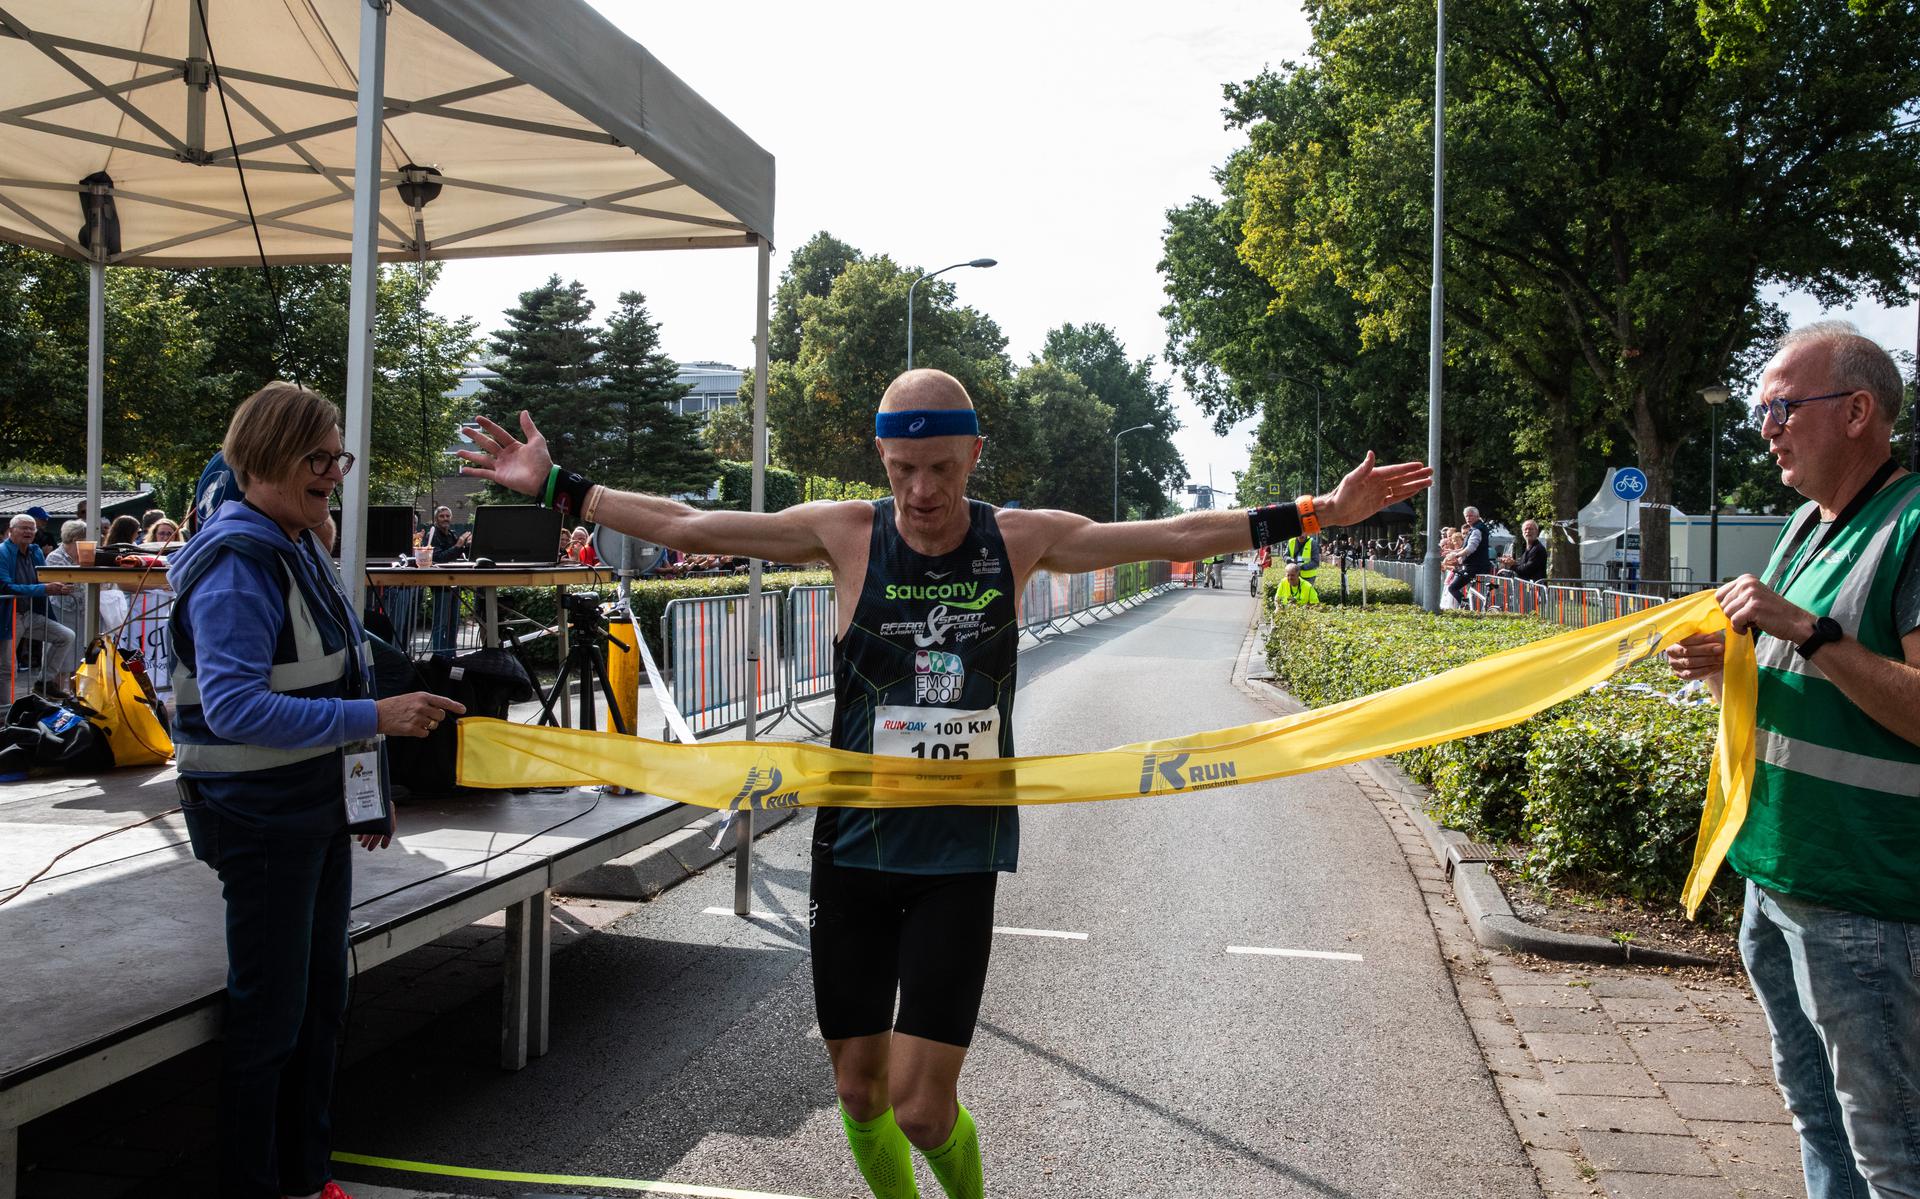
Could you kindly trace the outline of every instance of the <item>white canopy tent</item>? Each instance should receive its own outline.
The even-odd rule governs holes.
[[[507,5],[474,0],[161,0],[0,0],[0,237],[92,263],[88,413],[89,500],[98,511],[104,266],[198,266],[351,261],[354,275],[346,412],[348,449],[367,460],[375,261],[578,251],[754,246],[761,252],[756,327],[756,446],[764,446],[765,328],[774,190],[773,159],[654,58],[579,0]],[[357,601],[363,588],[366,472],[354,473],[343,495],[342,571]],[[756,451],[754,506],[761,507],[763,449]]]
[[[189,267],[350,261],[352,278],[345,435],[347,449],[368,462],[377,261],[588,251],[757,247],[753,509],[764,507],[765,393],[774,160],[653,56],[580,0],[0,0],[0,238],[90,262],[87,464],[89,511],[99,512],[105,266]],[[358,470],[342,489],[341,573],[357,607],[364,596],[367,471]],[[755,561],[749,586],[757,600],[761,578]]]

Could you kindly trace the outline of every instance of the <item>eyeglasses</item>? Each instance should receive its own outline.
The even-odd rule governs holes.
[[[1800,406],[1833,399],[1847,397],[1856,393],[1852,390],[1848,390],[1810,397],[1790,400],[1776,399],[1756,403],[1751,410],[1753,421],[1763,426],[1769,418],[1784,429],[1788,424],[1792,411]]]
[[[325,475],[330,466],[337,466],[342,477],[350,473],[356,461],[355,455],[350,452],[344,452],[333,454],[323,450],[319,450],[305,456],[303,460],[310,472],[317,477]]]

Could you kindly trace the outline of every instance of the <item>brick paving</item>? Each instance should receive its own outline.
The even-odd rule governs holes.
[[[1348,773],[1388,820],[1417,875],[1464,1009],[1547,1199],[1798,1199],[1805,1194],[1796,1135],[1773,1081],[1765,1022],[1743,975],[1575,964],[1491,952],[1478,945],[1432,856],[1427,840],[1398,799],[1356,766]]]

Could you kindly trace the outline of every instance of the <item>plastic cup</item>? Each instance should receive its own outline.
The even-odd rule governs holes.
[[[414,548],[415,565],[420,568],[428,568],[434,565],[433,560],[434,550],[428,545]]]
[[[78,559],[78,565],[85,567],[94,566],[96,561],[96,542],[92,541],[82,540],[76,543],[76,551]]]

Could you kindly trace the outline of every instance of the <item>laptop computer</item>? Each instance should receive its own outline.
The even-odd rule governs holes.
[[[548,566],[559,560],[558,541],[562,525],[562,514],[558,509],[534,505],[480,506],[476,511],[469,556],[474,559],[487,558],[497,566]]]
[[[367,513],[365,559],[371,564],[409,557],[412,553],[412,508],[408,506],[368,506]],[[342,511],[334,507],[329,511],[338,528],[342,523]]]

